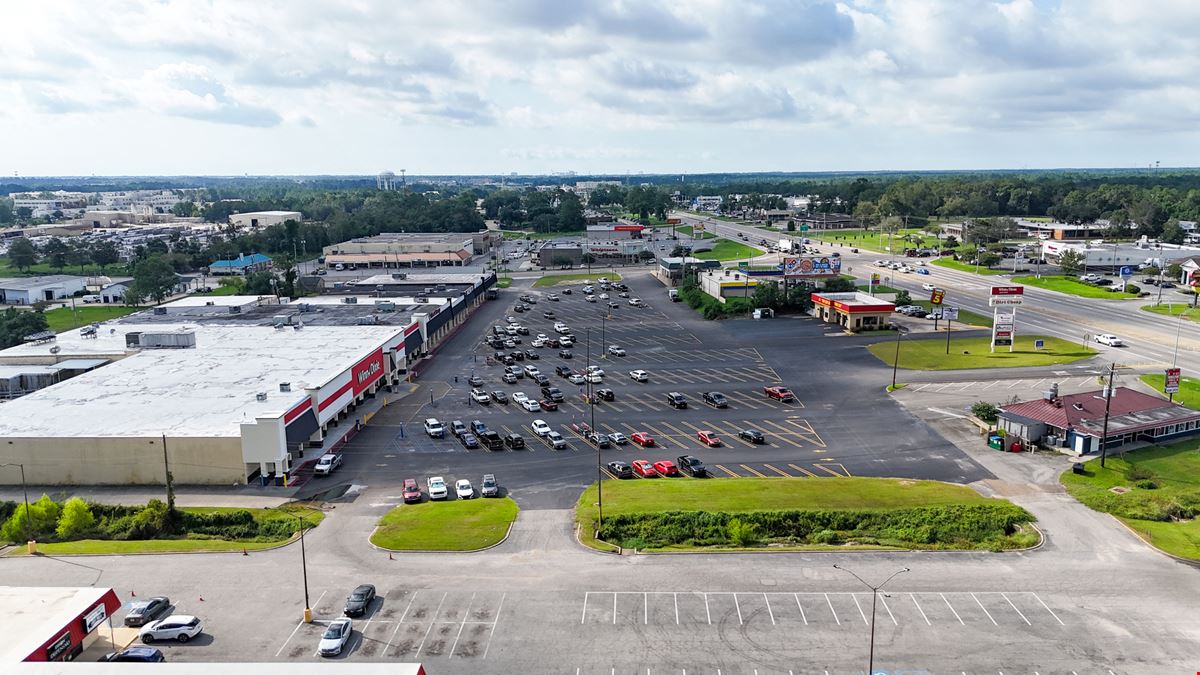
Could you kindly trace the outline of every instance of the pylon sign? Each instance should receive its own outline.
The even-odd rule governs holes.
[[[930,302],[934,305],[941,305],[943,302],[945,291],[939,288],[940,289],[934,289],[931,293]]]

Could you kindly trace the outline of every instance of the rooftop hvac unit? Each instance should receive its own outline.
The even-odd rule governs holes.
[[[341,299],[343,304],[357,304],[358,300],[357,297],[345,297]]]
[[[215,304],[215,302],[210,300],[211,301],[206,301],[205,304],[207,306],[214,306]]]
[[[394,302],[390,301],[383,301],[377,302],[375,304],[376,311],[381,312],[390,312],[396,310],[396,306]]]
[[[373,325],[377,324],[376,316],[372,315],[368,315],[360,317],[356,320],[356,325]]]
[[[302,303],[297,306],[300,313],[309,313],[313,311],[311,304],[306,303]]]
[[[241,307],[239,306],[229,306],[228,309],[230,314],[240,314],[241,312]]]
[[[155,315],[167,315],[167,308],[163,307],[154,307],[152,313]]]
[[[194,331],[176,331],[172,332],[143,332],[137,333],[137,346],[146,349],[173,349],[194,348],[196,344],[196,337]],[[128,333],[127,338],[127,345],[129,345],[129,337],[135,333]]]
[[[291,323],[291,315],[274,315],[272,321],[274,326],[282,326],[287,325]]]
[[[291,392],[291,382],[279,382],[279,392]]]
[[[266,392],[258,392],[256,395],[256,400],[261,402],[262,401],[266,401],[268,397]]]

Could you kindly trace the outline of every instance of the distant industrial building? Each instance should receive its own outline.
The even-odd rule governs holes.
[[[0,304],[19,305],[29,305],[36,302],[60,300],[83,294],[86,282],[85,277],[68,275],[50,275],[44,276],[21,278],[0,278]]]
[[[237,227],[255,229],[280,224],[288,220],[293,220],[298,222],[302,220],[302,212],[273,210],[269,211],[254,212],[231,214],[228,218],[230,224]]]
[[[326,267],[334,268],[338,265],[383,269],[397,269],[419,267],[460,266],[468,264],[473,256],[490,252],[503,235],[486,231],[475,233],[383,233],[374,236],[358,238],[323,248]]]
[[[1073,243],[1053,241],[1046,241],[1041,244],[1042,258],[1055,265],[1065,251],[1073,251],[1081,256],[1086,267],[1114,271],[1122,267],[1136,268],[1147,265],[1164,266],[1194,256],[1200,255],[1200,247],[1152,242],[1144,239],[1134,243]]]

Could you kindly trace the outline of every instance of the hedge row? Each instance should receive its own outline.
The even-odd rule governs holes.
[[[1012,539],[1020,525],[1033,521],[1031,514],[1014,504],[998,501],[978,504],[937,506],[887,510],[812,510],[762,511],[732,514],[724,512],[672,512],[616,515],[605,519],[599,538],[629,548],[661,548],[673,546],[744,546],[762,542],[801,544],[808,543],[834,544],[847,543],[887,545],[912,548],[997,549],[1024,545]]]

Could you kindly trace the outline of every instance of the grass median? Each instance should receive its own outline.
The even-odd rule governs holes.
[[[516,518],[519,510],[517,504],[509,498],[479,498],[468,500],[456,500],[444,502],[427,502],[396,507],[382,517],[370,540],[375,546],[394,551],[474,551],[491,546],[501,541]]]
[[[1039,366],[1069,363],[1095,356],[1097,352],[1089,347],[1051,337],[1036,336],[1018,337],[1010,354],[1007,347],[997,346],[995,353],[990,353],[990,337],[952,337],[948,355],[944,337],[939,336],[927,339],[900,339],[898,367],[913,370],[945,370]],[[895,365],[896,340],[886,340],[868,346],[869,351],[888,366]],[[1044,340],[1044,348],[1039,350],[1035,348],[1034,340]]]
[[[955,321],[956,324],[989,327],[993,326],[993,317],[979,314],[971,311],[959,308],[958,313],[958,317]],[[916,300],[913,304],[921,307],[928,311],[933,311],[933,306],[930,300]],[[938,328],[944,328],[944,321],[937,321]]]
[[[595,273],[583,273],[548,275],[542,276],[533,283],[533,287],[539,288],[550,287],[561,284],[585,283],[589,282],[596,283],[600,277],[605,277],[614,282],[618,282],[622,280],[622,276],[617,273],[605,271],[602,267],[597,266]]]
[[[1179,390],[1175,395],[1173,400],[1189,408],[1200,409],[1200,380],[1181,376]],[[1165,374],[1147,374],[1140,377],[1141,381],[1162,394],[1165,381]]]
[[[697,239],[712,239],[716,237],[716,235],[707,231],[703,231],[697,234],[692,226],[685,225],[676,227],[676,232]]]
[[[986,498],[964,486],[930,481],[877,478],[786,478],[692,479],[688,478],[604,481],[604,524],[599,541],[594,536],[597,518],[597,485],[593,484],[582,493],[575,512],[584,544],[605,550],[609,544],[642,550],[675,551],[740,550],[951,549],[1002,549],[1027,547],[1037,542],[1037,534],[1026,526],[1033,517],[1008,501]]]
[[[1145,305],[1140,308],[1144,311],[1170,317],[1177,317],[1181,315],[1187,319],[1194,322],[1200,322],[1200,307],[1194,308],[1191,305],[1191,299],[1186,297],[1182,297],[1177,301],[1165,301],[1157,305]],[[1176,297],[1180,297],[1177,293]]]
[[[1112,514],[1154,546],[1170,554],[1194,560],[1200,560],[1200,496],[1196,481],[1200,473],[1200,440],[1165,446],[1158,446],[1130,452],[1118,457],[1110,456],[1103,468],[1097,459],[1084,463],[1084,474],[1076,474],[1069,470],[1063,473],[1060,480],[1069,493],[1082,503],[1095,510]]]
[[[726,239],[720,239],[713,246],[711,250],[693,253],[693,256],[698,259],[723,261],[750,258],[762,255],[763,250]]]
[[[998,270],[976,265],[964,263],[947,257],[938,258],[930,262],[931,265],[971,273],[977,273],[981,275],[1001,275],[1007,273],[1003,270]]]
[[[1111,286],[1099,286],[1080,281],[1072,277],[1058,276],[1016,276],[1011,279],[1015,283],[1036,287],[1085,298],[1104,299],[1123,299],[1136,298],[1137,294],[1118,291],[1111,291],[1108,289],[1121,287],[1120,283],[1116,282]]]

